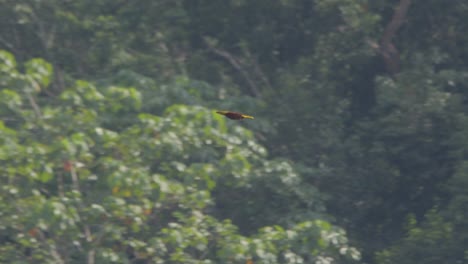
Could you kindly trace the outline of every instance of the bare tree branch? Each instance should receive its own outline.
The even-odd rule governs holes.
[[[54,259],[56,264],[57,263],[59,264],[63,264],[65,263],[60,254],[55,246],[48,243],[44,233],[39,229],[36,231],[38,232],[38,236],[42,243],[47,247],[48,247],[50,253]]]
[[[94,264],[95,262],[95,252],[94,248],[93,248],[89,250],[87,254],[87,264]],[[84,231],[86,238],[87,242],[91,244],[93,241],[92,235],[90,229],[88,225],[85,225],[84,230]]]
[[[399,72],[400,68],[399,53],[392,40],[403,23],[406,17],[407,12],[411,3],[411,0],[401,0],[396,8],[393,16],[391,20],[385,29],[382,37],[380,42],[379,51],[383,58],[388,72],[393,75]]]
[[[37,31],[35,31],[36,36],[40,39],[43,48],[46,53],[49,53],[49,50],[52,48],[54,39],[55,39],[55,32],[56,26],[48,27],[44,24],[44,22],[36,13],[34,9],[32,7],[30,15],[32,20],[37,26]]]
[[[403,23],[407,12],[411,3],[411,0],[401,0],[397,7],[396,8],[393,16],[392,19],[385,29],[381,42],[382,44],[386,44],[391,42],[396,33]]]
[[[206,39],[205,38],[205,42],[210,50],[214,53],[220,56],[225,59],[238,71],[239,71],[248,84],[252,92],[255,97],[261,97],[261,94],[257,86],[253,80],[251,79],[249,74],[247,70],[243,67],[241,62],[234,56],[228,52],[217,48],[211,42]]]
[[[26,94],[29,101],[35,113],[37,118],[39,119],[43,118],[42,117],[41,111],[38,105],[31,94],[28,91]]]
[[[58,173],[58,179],[57,177],[58,185],[57,183],[58,187],[58,192],[60,197],[63,198],[65,196],[64,191],[64,186],[63,175],[62,173]]]
[[[75,165],[73,164],[70,169],[70,173],[72,178],[73,188],[73,190],[81,194],[79,182],[79,180],[75,167]]]
[[[271,90],[272,86],[268,78],[261,68],[256,59],[254,58],[250,52],[251,51],[247,51],[247,55],[249,59],[253,65],[256,75],[263,81],[267,88]]]
[[[17,52],[17,50],[14,45],[14,44],[11,43],[7,41],[1,37],[0,38],[0,43],[1,43],[6,47],[12,51]]]
[[[75,168],[76,166],[72,165],[70,169],[70,173],[72,178],[73,187],[74,191],[75,191],[81,194],[81,193],[78,174]],[[83,231],[86,241],[91,244],[93,243],[93,235],[90,228],[88,224],[84,224]],[[95,262],[95,251],[94,249],[90,249],[87,254],[87,263],[90,264],[94,264]],[[79,206],[81,212],[84,209],[84,205],[81,201],[78,206]]]

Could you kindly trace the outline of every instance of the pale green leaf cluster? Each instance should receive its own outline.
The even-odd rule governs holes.
[[[0,179],[2,187],[0,198],[0,227],[2,239],[0,246],[0,261],[14,263],[30,261],[45,263],[83,263],[92,259],[96,263],[243,263],[250,260],[260,263],[323,263],[323,259],[336,264],[340,259],[359,260],[359,251],[349,246],[345,231],[323,220],[323,206],[316,189],[303,183],[293,165],[289,161],[269,159],[266,149],[256,141],[251,131],[216,114],[204,107],[179,104],[167,107],[161,116],[142,111],[142,97],[138,89],[115,86],[99,86],[81,80],[47,103],[41,102],[39,90],[30,89],[36,83],[46,88],[52,71],[49,65],[39,60],[28,61],[26,73],[16,71],[14,57],[3,51],[0,110]],[[34,80],[34,82],[19,82],[19,80]]]

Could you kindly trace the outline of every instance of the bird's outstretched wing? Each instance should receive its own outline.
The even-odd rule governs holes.
[[[242,117],[245,118],[250,119],[254,119],[254,117],[249,115],[242,114]]]

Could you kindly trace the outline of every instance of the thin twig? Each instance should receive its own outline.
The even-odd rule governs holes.
[[[58,179],[57,177],[58,183],[58,189],[59,195],[62,199],[64,196],[64,186],[63,175],[62,173],[58,173]]]
[[[38,235],[42,243],[48,246],[49,250],[50,253],[55,260],[57,264],[63,264],[65,263],[60,254],[55,247],[56,246],[49,245],[47,242],[47,240],[43,232],[39,229],[38,230]]]
[[[249,59],[254,67],[255,72],[260,78],[264,83],[267,87],[267,88],[271,90],[272,87],[270,82],[266,75],[261,68],[259,64],[255,58],[254,59],[252,55],[249,50],[248,52],[247,50],[247,55]]]
[[[74,165],[72,165],[70,169],[70,173],[72,178],[73,187],[74,191],[75,191],[81,194],[79,182],[78,176]]]
[[[89,251],[88,254],[88,262],[86,263],[90,264],[94,264],[95,262],[95,250],[93,249]]]
[[[53,84],[57,91],[61,92],[65,90],[65,86],[64,75],[63,71],[61,69],[58,64],[56,64],[52,67],[54,67],[54,80]],[[44,90],[47,92],[49,92],[48,94],[54,97],[56,96],[54,93],[50,93],[51,92],[46,89]]]
[[[71,166],[70,172],[71,174],[73,186],[74,191],[79,192],[77,193],[81,194],[78,175],[76,171],[75,166]],[[85,224],[83,228],[83,232],[85,236],[87,243],[91,244],[93,241],[91,230],[88,224]],[[92,249],[88,251],[87,258],[87,263],[90,264],[94,264],[95,262],[95,251],[96,250]],[[79,205],[80,211],[83,210],[84,206],[82,202],[80,202]]]
[[[8,42],[7,41],[0,37],[0,43],[1,43],[11,50],[12,51],[16,52],[17,50],[14,45]]]
[[[38,105],[32,96],[28,91],[26,94],[26,95],[35,113],[37,118],[39,119],[43,118],[42,117],[41,111]]]

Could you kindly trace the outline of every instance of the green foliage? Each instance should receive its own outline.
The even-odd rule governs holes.
[[[457,252],[456,248],[454,230],[452,225],[444,220],[436,210],[431,210],[426,216],[425,222],[419,227],[414,218],[410,220],[407,236],[397,245],[378,253],[377,258],[377,263],[413,263],[418,262],[429,263],[452,263],[463,262],[463,252]]]
[[[467,252],[465,248],[458,245],[465,243],[468,236],[466,221],[465,222],[468,202],[467,196],[465,191],[468,183],[467,165],[464,161],[457,169],[453,178],[448,182],[447,187],[451,192],[452,196],[445,208],[437,207],[430,210],[425,216],[423,220],[418,223],[414,217],[411,217],[408,222],[406,237],[393,245],[377,254],[378,263],[412,263],[416,262],[433,263],[464,263],[467,259]]]
[[[467,24],[465,16],[468,6],[464,1],[314,0],[233,0],[217,1],[195,0],[142,0],[137,3],[121,0],[38,1],[30,0],[0,0],[0,48],[14,53],[0,52],[0,86],[1,156],[6,183],[17,196],[35,188],[47,200],[67,193],[67,188],[59,192],[56,170],[70,167],[68,161],[80,168],[77,178],[93,187],[93,200],[87,195],[81,195],[84,205],[101,204],[105,197],[160,199],[184,198],[173,202],[202,213],[199,219],[185,211],[181,219],[193,219],[180,226],[182,236],[197,219],[231,230],[234,241],[253,239],[264,226],[279,226],[292,231],[300,222],[312,222],[318,219],[333,219],[348,231],[352,240],[361,246],[365,263],[374,263],[376,251],[380,262],[430,261],[449,262],[463,261],[466,241],[465,186],[467,142]],[[206,109],[236,110],[255,115],[255,122],[227,122]],[[106,248],[99,256],[101,262],[118,261],[118,250]],[[408,13],[402,17],[394,16],[400,3],[410,3]],[[428,241],[450,239],[456,241],[438,249]],[[187,251],[180,251],[174,261],[187,262]],[[73,185],[71,178],[64,177],[63,186]],[[2,210],[15,211],[7,202]],[[238,250],[247,253],[249,246],[242,245]],[[213,262],[229,263],[227,257],[222,261],[213,257]],[[406,223],[412,217],[416,220],[409,228]],[[388,63],[390,57],[396,67],[391,70]],[[210,243],[200,239],[201,243],[214,250]],[[54,68],[42,61],[38,57],[46,58]],[[181,209],[167,206],[172,213]],[[141,247],[141,242],[133,241],[134,247]],[[385,47],[384,35],[391,40]]]
[[[12,66],[14,58],[7,53],[2,53],[4,58],[0,107],[2,119],[0,123],[0,178],[2,189],[0,197],[0,228],[1,232],[0,257],[1,262],[33,262],[80,263],[88,261],[99,263],[245,263],[250,259],[257,263],[335,263],[360,259],[359,251],[349,246],[345,231],[323,220],[323,205],[318,191],[302,182],[293,165],[286,161],[268,159],[266,149],[255,140],[251,131],[200,106],[171,105],[160,116],[141,111],[142,97],[138,89],[113,86],[98,87],[86,81],[77,81],[73,87],[64,91],[49,104],[39,104],[39,90],[31,89],[35,82],[15,82],[19,80],[34,80],[45,86],[52,69],[45,63],[37,59],[27,63],[28,70],[22,75]],[[15,89],[8,89],[10,83],[15,83]]]

